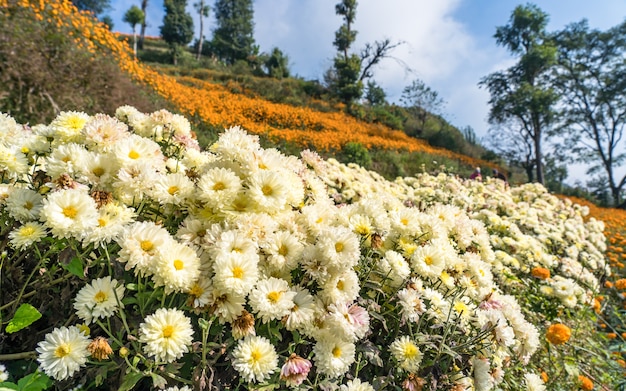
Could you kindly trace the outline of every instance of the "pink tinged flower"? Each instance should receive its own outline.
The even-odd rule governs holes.
[[[307,359],[301,357],[294,353],[292,353],[285,363],[281,368],[280,379],[286,382],[287,386],[299,386],[306,378],[312,366],[311,362]]]

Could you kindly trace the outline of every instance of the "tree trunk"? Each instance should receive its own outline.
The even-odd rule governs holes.
[[[203,22],[204,6],[204,2],[205,1],[201,0],[199,9],[200,27],[198,45],[197,58],[195,58],[199,61],[201,57],[203,42]]]
[[[143,50],[144,46],[144,42],[146,26],[147,13],[146,13],[148,2],[148,0],[142,0],[141,5],[141,10],[142,10],[144,14],[144,18],[141,25],[140,38],[139,37],[138,48],[142,50]]]
[[[137,56],[137,41],[136,28],[134,24],[133,27],[133,47],[135,59]]]
[[[541,137],[542,133],[541,130],[541,126],[536,119],[532,122],[536,122],[533,125],[533,135],[534,145],[535,149],[536,171],[537,182],[543,185],[545,182],[543,168],[543,156],[541,146]]]

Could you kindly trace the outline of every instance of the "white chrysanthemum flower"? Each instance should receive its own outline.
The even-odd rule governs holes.
[[[6,199],[6,207],[10,216],[16,220],[24,223],[25,222],[39,219],[39,216],[42,206],[43,197],[38,193],[33,190],[24,188],[14,188],[8,195]]]
[[[353,342],[364,337],[369,330],[369,314],[364,308],[354,304],[350,305],[346,303],[338,303],[329,305],[327,315],[323,318],[324,328],[333,333],[339,338],[344,340]]]
[[[82,144],[71,143],[57,145],[46,159],[46,173],[53,180],[55,180],[64,174],[70,175],[73,179],[76,177],[79,170],[84,161],[88,160],[87,156],[90,154]]]
[[[128,205],[138,205],[141,200],[150,192],[153,185],[157,180],[159,171],[150,162],[139,162],[134,164],[128,164],[120,168],[117,173],[117,181],[113,181],[113,186],[115,195],[119,200]]]
[[[410,275],[411,271],[409,264],[401,254],[392,250],[388,250],[385,254],[383,258],[378,262],[376,266],[384,277],[385,283],[396,288],[401,286]]]
[[[27,173],[29,168],[27,156],[21,151],[20,147],[14,146],[8,147],[1,143],[0,144],[0,172],[9,178],[16,179]]]
[[[36,350],[38,353],[37,361],[39,362],[42,369],[47,375],[57,380],[63,380],[74,375],[85,364],[90,353],[87,348],[91,340],[76,326],[56,328],[45,336],[45,340],[38,343]]]
[[[73,189],[54,191],[44,200],[40,216],[42,222],[51,229],[52,234],[56,237],[64,238],[73,237],[82,238],[88,230],[92,229],[98,225],[98,215],[97,206],[93,198],[81,190]]]
[[[230,253],[219,256],[214,262],[213,267],[214,274],[213,279],[216,288],[239,295],[245,295],[253,288],[257,281],[259,275],[258,264],[258,258],[247,256],[235,253]]]
[[[370,384],[367,382],[361,382],[361,380],[357,378],[357,379],[352,380],[348,381],[345,385],[341,385],[339,389],[339,391],[375,391],[374,387]]]
[[[188,386],[179,387],[177,386],[173,386],[165,389],[164,391],[193,391],[193,389]]]
[[[304,206],[302,209],[302,213],[299,217],[302,219],[301,224],[305,226],[312,237],[317,237],[321,232],[335,221],[337,211],[335,207],[328,203],[322,202],[317,202],[317,203]]]
[[[124,295],[125,289],[124,285],[107,275],[106,277],[95,279],[89,284],[85,285],[78,293],[74,301],[74,306],[77,316],[83,320],[88,324],[92,323],[94,319],[110,317],[118,310]]]
[[[229,161],[238,161],[242,162],[247,160],[256,151],[260,149],[259,141],[259,137],[255,135],[250,135],[246,133],[246,131],[238,126],[234,126],[224,131],[216,142],[209,147],[210,151],[218,155],[223,156],[224,160]]]
[[[418,247],[412,255],[410,261],[413,270],[422,276],[427,278],[432,277],[434,278],[439,277],[446,266],[447,247],[440,241],[436,241],[436,243],[428,244],[424,246]]]
[[[150,196],[162,204],[171,204],[181,206],[189,199],[191,198],[194,192],[194,183],[183,173],[178,172],[169,174],[159,175],[150,192]]]
[[[316,245],[320,248],[323,259],[323,264],[329,269],[335,271],[339,271],[351,268],[357,264],[360,256],[360,246],[358,236],[347,228],[339,227],[329,227],[328,229],[323,230]]]
[[[297,264],[302,254],[304,247],[295,235],[287,231],[280,231],[269,236],[263,246],[262,245],[264,251],[267,255],[265,261],[269,271],[291,271]]]
[[[240,341],[232,352],[233,358],[232,365],[243,378],[250,382],[260,382],[267,378],[278,369],[278,356],[273,346],[267,338],[251,335]]]
[[[109,189],[115,178],[118,168],[116,161],[111,154],[106,154],[91,152],[86,152],[77,163],[78,174],[80,180],[89,184],[96,186],[100,189]]]
[[[545,384],[540,376],[536,374],[532,373],[525,373],[524,376],[525,383],[527,391],[544,391],[547,389],[546,388]]]
[[[165,158],[161,151],[160,146],[155,142],[149,139],[136,135],[132,135],[115,144],[112,151],[120,166],[134,165],[140,163],[145,163],[152,167],[157,171],[165,171]]]
[[[394,358],[398,363],[401,368],[411,373],[417,373],[419,369],[423,356],[417,345],[415,343],[409,336],[402,336],[394,341],[389,348]]]
[[[330,377],[337,377],[346,373],[349,369],[355,359],[355,346],[353,343],[342,341],[338,339],[325,338],[318,341],[313,347],[314,359],[318,372],[326,375]]]
[[[269,214],[273,214],[285,208],[289,190],[286,186],[280,174],[274,171],[257,171],[249,178],[248,189],[248,194],[251,199],[259,210]]]
[[[10,232],[9,235],[10,242],[13,247],[19,250],[23,250],[47,236],[47,232],[45,227],[41,224],[36,222],[28,222]]]
[[[321,284],[321,291],[317,294],[323,299],[326,304],[346,302],[351,303],[358,297],[360,288],[358,276],[354,270],[350,269],[338,274],[333,275]]]
[[[155,224],[154,222],[136,222],[127,228],[125,233],[118,238],[117,241],[121,248],[118,254],[118,261],[122,263],[126,263],[125,270],[135,269],[135,274],[150,275],[154,273],[157,261],[159,248],[168,246],[173,240],[168,231],[164,228]]]
[[[152,276],[156,286],[165,286],[165,293],[178,292],[186,292],[191,288],[200,275],[200,261],[195,251],[191,248],[185,245],[179,243],[172,239],[166,246],[159,246],[155,273]]]
[[[84,127],[91,117],[85,113],[73,111],[63,111],[50,123],[49,127],[52,133],[52,137],[54,138],[54,144],[58,145],[70,142],[77,142],[81,141],[82,136],[81,132]]]
[[[419,318],[424,312],[426,308],[419,291],[415,289],[409,288],[404,288],[398,292],[397,296],[401,307],[402,321],[418,322]]]
[[[155,313],[146,317],[144,322],[140,323],[140,342],[144,343],[143,351],[147,354],[154,357],[158,361],[162,361],[170,363],[183,356],[183,354],[189,351],[189,346],[192,342],[193,329],[189,318],[187,318],[182,310],[161,308],[155,311]]]
[[[128,126],[117,119],[104,114],[97,114],[88,122],[87,122],[82,130],[82,134],[85,140],[85,145],[91,150],[103,152],[110,151],[115,144],[121,140],[127,138],[130,134],[128,130]]]
[[[297,329],[301,329],[311,324],[315,318],[316,312],[318,312],[319,308],[315,299],[306,288],[302,288],[297,286],[292,289],[297,293],[293,298],[294,304],[284,322],[286,329],[292,331]]]
[[[109,202],[98,209],[99,216],[98,219],[98,225],[90,231],[86,232],[84,239],[84,243],[94,243],[100,246],[104,246],[114,240],[117,240],[125,230],[126,226],[132,222],[136,216],[134,210],[123,205],[113,202]]]
[[[219,318],[220,323],[232,322],[236,319],[243,313],[246,302],[245,295],[234,294],[221,290],[217,289],[214,287],[211,292],[211,297],[209,303],[211,313]]]
[[[250,291],[249,298],[249,303],[256,314],[262,319],[263,323],[266,323],[273,319],[280,319],[289,314],[291,309],[294,305],[293,299],[297,292],[289,290],[289,285],[287,281],[272,277],[271,278],[258,281],[255,288]]]
[[[212,291],[212,283],[211,279],[201,274],[201,277],[195,282],[192,285],[188,292],[191,300],[188,301],[193,308],[202,308],[206,306],[210,303]]]
[[[494,386],[494,380],[490,372],[490,361],[486,358],[481,358],[475,357],[471,360],[473,367],[473,371],[474,387],[476,391],[487,391],[491,390]]]

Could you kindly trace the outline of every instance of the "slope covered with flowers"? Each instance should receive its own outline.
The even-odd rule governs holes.
[[[403,178],[392,183],[355,165],[346,166],[304,150],[299,159],[260,147],[258,138],[239,127],[227,129],[207,151],[200,151],[186,118],[164,111],[145,114],[125,105],[113,117],[64,111],[48,125],[21,126],[7,115],[0,117],[1,222],[4,250],[2,319],[11,319],[3,334],[3,357],[32,358],[60,390],[79,386],[91,390],[106,380],[108,386],[125,390],[164,387],[171,389],[276,389],[288,386],[301,389],[512,390],[573,389],[595,384],[613,388],[622,370],[614,360],[606,360],[593,332],[592,306],[602,278],[610,273],[604,257],[603,223],[583,219],[587,209],[555,198],[538,185],[509,188],[501,181],[469,181],[446,175]],[[19,310],[29,304],[43,317],[25,322]],[[52,310],[47,300],[57,292],[67,299]],[[25,373],[8,371],[13,382]]]
[[[326,151],[338,151],[349,142],[361,143],[364,147],[427,153],[452,159],[471,166],[490,166],[491,163],[478,160],[440,148],[436,148],[423,141],[407,136],[404,132],[381,125],[362,122],[343,112],[321,112],[305,107],[298,107],[270,102],[233,93],[225,87],[189,77],[175,77],[160,73],[137,61],[128,45],[87,14],[79,12],[69,1],[29,1],[0,0],[0,12],[12,13],[16,11],[31,12],[34,20],[55,26],[65,34],[71,35],[79,47],[84,47],[92,52],[103,51],[110,54],[124,71],[128,72],[136,81],[148,85],[170,102],[181,112],[217,129],[238,125],[252,133],[263,135],[276,142],[286,141],[303,147]]]

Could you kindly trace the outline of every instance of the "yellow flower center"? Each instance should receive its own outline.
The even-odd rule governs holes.
[[[79,117],[70,117],[72,118],[68,118],[66,123],[67,127],[76,130],[81,130],[84,125],[86,121],[83,119]]]
[[[335,358],[339,358],[341,356],[342,352],[340,348],[338,347],[334,347],[332,351],[332,353]]]
[[[256,362],[257,362],[261,359],[262,355],[258,350],[253,350],[250,355],[251,361]]]
[[[170,195],[174,195],[180,191],[178,190],[180,190],[178,186],[170,186],[167,191]]]
[[[224,183],[222,182],[218,182],[214,184],[212,188],[215,191],[220,191],[226,189],[226,187]]]
[[[92,172],[93,174],[98,177],[102,176],[105,172],[105,170],[101,167],[97,167],[92,170]]]
[[[244,270],[240,267],[234,267],[232,270],[232,274],[234,278],[242,279],[240,278],[242,278],[244,274]]]
[[[173,335],[174,331],[174,327],[171,325],[166,325],[162,330],[162,331],[163,338],[169,338]]]
[[[176,259],[175,261],[174,259],[173,265],[176,270],[182,270],[184,266],[184,264],[182,260]]]
[[[107,221],[104,219],[98,219],[98,225],[101,227],[105,227],[107,225]]]
[[[102,303],[107,300],[107,294],[102,291],[98,291],[94,297],[94,300],[98,303]]]
[[[63,208],[63,210],[62,211],[65,216],[72,219],[75,218],[78,212],[74,207],[70,206]]]
[[[139,158],[140,156],[141,155],[137,152],[133,150],[131,150],[128,154],[128,156],[129,158],[134,160]]]
[[[29,201],[27,201],[23,206],[25,209],[30,210],[32,209],[34,205]]]
[[[337,253],[338,253],[342,252],[344,248],[344,244],[340,242],[339,242],[335,244],[335,249]]]
[[[273,291],[267,294],[267,299],[274,304],[276,304],[280,299],[283,293],[284,292],[275,291]]]
[[[140,246],[143,251],[146,252],[150,251],[154,248],[154,244],[150,241],[148,240],[144,240],[140,242]]]
[[[288,253],[288,249],[286,245],[284,244],[282,244],[279,249],[278,252],[278,254],[282,256],[286,256]]]
[[[428,256],[426,256],[424,260],[424,261],[427,265],[431,265],[433,264],[433,260],[432,257]]]
[[[194,284],[191,289],[190,288],[189,294],[196,297],[200,297],[204,292],[204,291],[198,284]]]
[[[407,226],[409,222],[407,218],[401,218],[400,220],[401,224],[406,226],[406,224]]]
[[[415,358],[418,354],[418,350],[416,346],[414,344],[410,343],[411,344],[407,344],[404,348],[404,355],[405,357],[410,359]]]
[[[20,235],[26,237],[34,234],[35,232],[35,228],[31,226],[25,226],[20,229]]]
[[[344,286],[344,282],[341,280],[339,280],[336,285],[337,289],[342,290],[343,292]]]
[[[55,357],[60,358],[62,358],[70,354],[71,350],[69,344],[62,344],[56,348],[54,353]]]
[[[273,194],[273,189],[272,187],[268,185],[264,185],[261,190],[265,196],[269,196]]]

